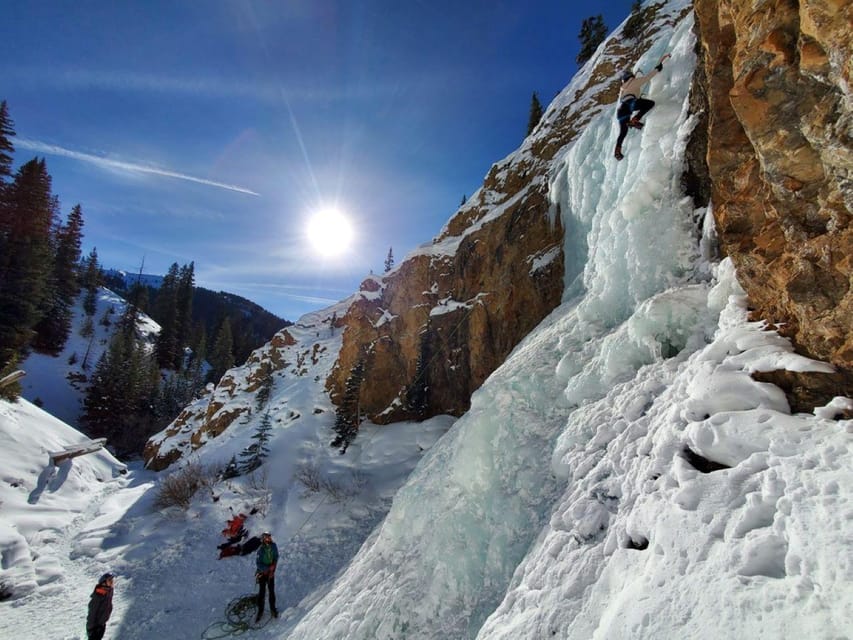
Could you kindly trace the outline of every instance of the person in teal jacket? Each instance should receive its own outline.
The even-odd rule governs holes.
[[[270,610],[274,618],[278,617],[276,606],[274,575],[279,556],[277,545],[272,539],[271,533],[265,531],[261,536],[261,545],[258,549],[256,559],[256,580],[259,586],[259,591],[257,604],[258,608],[257,616],[255,621],[259,622],[264,612],[265,594],[268,587]]]

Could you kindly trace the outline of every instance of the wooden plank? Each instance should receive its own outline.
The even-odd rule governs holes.
[[[92,447],[96,447],[93,450],[101,449],[106,443],[107,439],[105,437],[94,439],[80,443],[69,445],[63,448],[62,451],[67,452],[71,452]]]
[[[103,448],[106,443],[106,438],[100,438],[98,439],[75,445],[71,445],[58,452],[49,453],[49,457],[52,464],[57,465],[65,460],[95,452]]]
[[[25,371],[21,370],[17,370],[0,379],[0,387],[3,387],[12,384],[20,379],[26,375]]]

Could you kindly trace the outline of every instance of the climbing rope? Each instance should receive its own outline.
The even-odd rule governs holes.
[[[270,617],[261,623],[254,623],[257,609],[257,595],[253,593],[232,600],[225,608],[225,620],[216,621],[201,633],[202,640],[218,640],[223,638],[239,636],[250,630],[260,629],[269,623]]]

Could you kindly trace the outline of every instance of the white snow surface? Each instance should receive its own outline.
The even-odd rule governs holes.
[[[50,463],[49,454],[89,440],[79,432],[24,399],[13,405],[0,400],[0,453],[0,549],[2,556],[0,567],[0,583],[14,588],[15,595],[63,593],[67,572],[78,574],[85,569],[74,565],[70,557],[72,551],[66,532],[70,526],[84,526],[94,514],[91,503],[93,493],[108,494],[117,490],[126,467],[105,450],[61,462],[57,467]],[[87,568],[90,574],[97,577],[100,566],[92,565]],[[8,614],[4,612],[0,619],[0,631]]]
[[[154,509],[159,475],[136,468],[113,478],[117,463],[104,454],[77,459],[44,483],[44,440],[83,438],[25,403],[0,405],[0,435],[15,444],[0,448],[1,579],[12,582],[16,597],[0,604],[0,638],[83,638],[86,600],[96,577],[108,566],[119,574],[107,638],[199,638],[220,619],[229,600],[252,591],[253,558],[216,558],[221,529],[231,512],[262,508],[246,521],[251,533],[271,529],[282,553],[277,588],[282,618],[248,632],[245,637],[314,640],[610,639],[851,638],[853,591],[853,421],[837,419],[853,400],[840,397],[810,413],[793,414],[780,388],[750,378],[755,370],[830,371],[829,365],[796,355],[789,342],[760,323],[747,322],[747,301],[730,260],[714,263],[712,211],[695,208],[678,188],[691,121],[686,99],[694,64],[692,21],[686,0],[670,0],[661,10],[662,29],[637,66],[648,71],[665,51],[673,56],[647,91],[657,103],[642,132],[630,131],[622,163],[611,158],[616,134],[613,109],[600,109],[579,138],[557,156],[550,175],[550,198],[564,219],[566,276],[564,302],[531,333],[474,395],[466,415],[380,427],[365,423],[346,456],[329,447],[335,411],[322,387],[340,348],[340,331],[329,326],[360,293],[334,307],[304,317],[287,331],[296,341],[279,352],[291,366],[277,373],[268,407],[274,423],[270,457],[253,478],[240,477],[199,493],[187,511]],[[219,437],[205,441],[189,458],[220,465],[247,446],[263,414],[247,384],[269,345],[229,374],[235,383],[200,401],[253,409]],[[548,120],[571,100],[590,72],[587,66],[548,109],[534,136],[547,134]],[[196,445],[187,431],[159,436],[165,446],[191,451]],[[424,252],[452,252],[458,238],[422,248]],[[321,479],[328,489],[309,491],[297,477]],[[57,514],[49,500],[62,500],[68,511]],[[476,302],[447,300],[446,307]]]

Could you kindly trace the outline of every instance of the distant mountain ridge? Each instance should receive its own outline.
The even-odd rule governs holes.
[[[227,315],[231,321],[235,344],[235,362],[243,362],[252,351],[265,343],[280,330],[294,323],[276,315],[250,300],[235,294],[223,291],[217,291],[195,286],[193,298],[193,321],[203,321],[209,338],[213,336],[222,317]]]
[[[114,287],[125,290],[129,289],[136,284],[139,283],[146,287],[158,288],[162,285],[164,277],[161,275],[138,273],[134,273],[116,269],[104,269],[104,275],[107,281]]]
[[[214,291],[203,287],[193,286],[192,321],[204,327],[209,347],[224,318],[229,317],[234,343],[234,355],[236,363],[244,361],[252,351],[265,343],[278,331],[294,323],[276,315],[254,302],[236,294],[223,291]],[[107,287],[126,297],[132,288],[138,283],[149,289],[149,310],[145,310],[154,316],[155,302],[158,291],[163,284],[164,276],[152,274],[136,273],[115,269],[106,269],[104,273]]]

